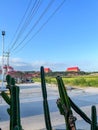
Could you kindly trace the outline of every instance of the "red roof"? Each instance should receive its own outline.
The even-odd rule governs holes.
[[[44,70],[50,70],[50,68],[44,68]]]
[[[13,69],[13,67],[9,66],[3,66],[4,70],[5,69],[9,68],[7,69]]]
[[[68,70],[66,71],[79,71],[81,70],[77,67],[71,67],[66,69]]]
[[[51,72],[51,69],[49,68],[44,68],[44,71],[47,72]]]

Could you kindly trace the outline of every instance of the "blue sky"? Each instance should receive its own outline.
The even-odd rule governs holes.
[[[52,4],[51,5],[46,11],[45,10],[45,9],[51,1],[51,0],[35,0],[35,1],[42,2],[39,8],[38,13],[37,11],[31,21],[28,17],[29,24],[21,34],[16,43],[15,41],[20,31],[23,26],[27,16],[29,16],[29,13],[33,5],[34,5],[34,0],[30,1],[31,0],[8,0],[10,1],[5,0],[1,0],[0,3],[0,31],[5,30],[6,32],[4,43],[5,50],[4,51],[6,52],[10,50],[10,65],[12,65],[15,69],[20,70],[40,70],[40,66],[48,67],[52,69],[54,71],[65,71],[68,67],[77,66],[83,71],[98,71],[98,0],[65,0],[64,4],[61,7],[42,29],[37,35],[35,35],[36,33],[44,24],[51,15],[56,9],[64,0],[52,0]],[[31,2],[27,13],[24,18],[25,19],[22,19],[27,8],[29,4],[29,2]],[[30,30],[30,32],[28,36],[24,41],[23,40],[28,33]],[[0,38],[1,46],[2,48],[2,34]],[[42,18],[40,19],[39,20],[40,17],[44,11],[45,12]],[[35,28],[33,28],[31,32],[31,28],[36,24]],[[2,55],[2,51],[0,49],[0,55]],[[18,27],[18,32],[16,33],[15,33],[17,29]],[[33,37],[32,40],[31,39],[30,41],[31,37]],[[18,25],[20,24],[21,26]],[[22,40],[23,42],[21,43]]]

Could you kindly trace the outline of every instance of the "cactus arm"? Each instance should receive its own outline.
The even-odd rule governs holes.
[[[96,107],[94,106],[92,106],[91,111],[91,115],[92,121],[91,126],[91,130],[98,130],[97,125],[97,118]]]
[[[19,87],[15,85],[15,81],[12,77],[11,82],[11,104],[12,102],[11,107],[12,117],[11,115],[12,119],[11,117],[11,122],[12,124],[11,125],[12,129],[10,130],[13,130],[15,127],[16,126],[20,129],[18,130],[22,130],[20,116],[20,108],[19,95]]]
[[[58,85],[59,94],[60,96],[60,101],[59,99],[60,103],[58,103],[60,109],[60,113],[61,111],[64,116],[66,125],[66,130],[76,130],[75,123],[76,118],[74,117],[72,112],[70,103],[68,95],[65,87],[61,77],[57,76],[59,77],[56,77]]]
[[[45,80],[44,71],[44,67],[41,67],[41,84],[42,90],[43,100],[44,114],[45,122],[47,130],[52,130],[52,128],[51,123],[49,110],[47,98],[47,93]]]
[[[87,123],[91,124],[91,121],[86,114],[82,111],[81,110],[71,99],[69,96],[70,103],[73,109],[84,119]]]
[[[8,93],[6,93],[3,91],[2,90],[1,95],[6,102],[10,105],[11,103],[10,97],[6,94]]]
[[[20,109],[19,94],[19,87],[15,85],[15,81],[13,77],[12,79],[8,74],[6,77],[7,83],[7,87],[10,91],[10,97],[3,91],[1,94],[4,99],[10,106],[11,107],[7,109],[7,111],[10,116],[10,130],[16,130],[14,129],[18,130],[22,130],[20,118]]]
[[[65,102],[66,104],[67,109],[70,109],[71,108],[70,103],[68,97],[67,92],[63,83],[62,78],[58,76],[56,79],[57,79],[59,92],[60,96],[62,100],[63,105]]]

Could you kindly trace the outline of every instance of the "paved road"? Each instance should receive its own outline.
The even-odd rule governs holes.
[[[44,128],[45,128],[44,118],[43,111],[43,104],[42,99],[41,88],[39,83],[34,83],[32,84],[25,84],[19,85],[20,87],[20,99],[21,105],[20,103],[21,115],[21,120],[24,130],[40,130]],[[68,92],[69,95],[76,104],[90,117],[91,106],[95,104],[98,109],[98,98],[97,94],[98,90],[96,91],[92,91],[90,88],[89,91],[85,89],[86,90],[78,89],[69,89]],[[48,99],[51,118],[53,128],[60,129],[58,130],[63,129],[65,128],[65,124],[63,116],[60,115],[58,109],[56,105],[56,100],[57,100],[59,96],[57,88],[52,86],[53,87],[51,87],[47,85]],[[2,129],[3,130],[8,130],[9,124],[9,117],[6,111],[6,108],[8,108],[8,105],[4,102],[2,98],[0,98],[0,126]],[[77,128],[81,128],[81,125],[84,130],[90,130],[90,126],[78,115],[74,112],[74,114],[77,118],[76,125],[77,123]]]

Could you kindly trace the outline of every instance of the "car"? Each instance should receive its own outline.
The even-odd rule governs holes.
[[[29,83],[33,83],[35,82],[31,79],[26,79],[26,82]]]

